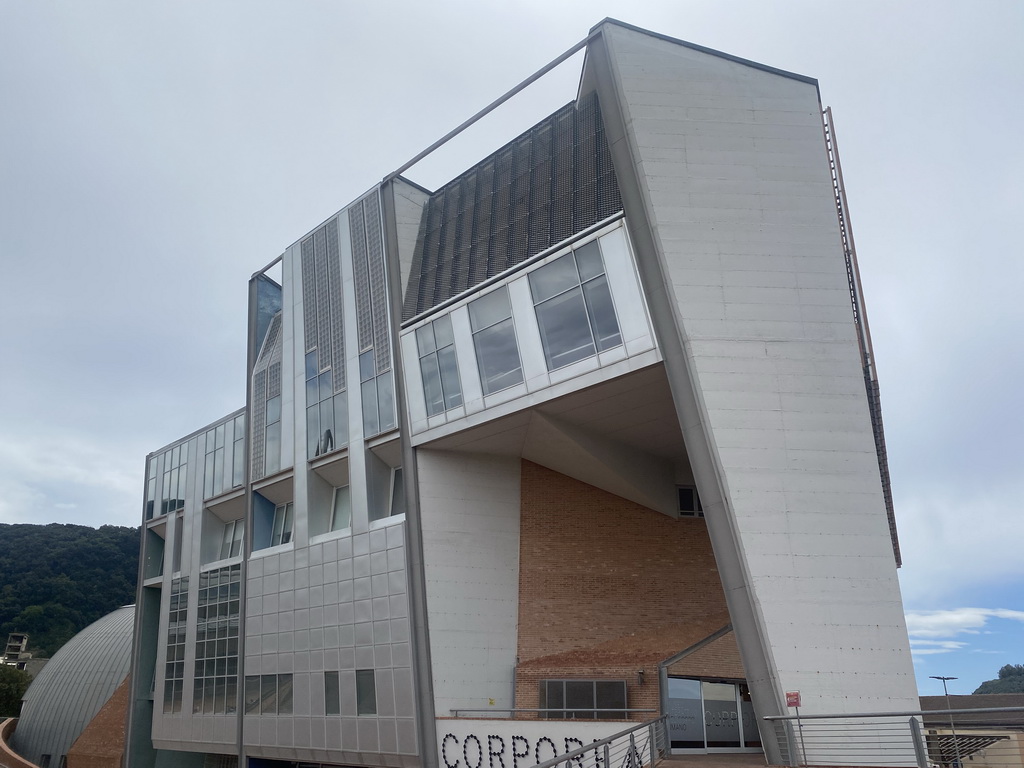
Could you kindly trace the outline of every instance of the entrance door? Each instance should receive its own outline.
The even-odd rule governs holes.
[[[669,736],[673,752],[723,752],[760,751],[761,745],[747,685],[680,678],[668,678],[668,722]]]

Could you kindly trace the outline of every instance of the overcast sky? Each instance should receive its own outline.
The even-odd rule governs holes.
[[[818,79],[824,104],[833,108],[880,375],[887,440],[905,566],[900,572],[922,694],[942,693],[930,674],[959,676],[950,691],[968,693],[1005,663],[1024,663],[1024,422],[1020,392],[1024,376],[1021,237],[1024,101],[1024,2],[625,2],[530,0],[519,2],[80,2],[0,1],[0,323],[0,522],[138,525],[145,454],[243,405],[246,279],[312,228],[470,115],[581,39],[606,16]],[[574,96],[579,56],[447,151],[407,175],[434,188]]]

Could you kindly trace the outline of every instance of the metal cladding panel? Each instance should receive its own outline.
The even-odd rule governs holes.
[[[251,468],[253,480],[262,479],[265,473],[265,432],[267,373],[265,369],[256,371],[253,376],[253,404],[251,420],[252,426],[250,431],[251,439]]]
[[[317,342],[319,370],[323,371],[331,366],[332,358],[330,311],[331,300],[329,283],[327,279],[328,267],[328,260],[325,228],[321,228],[314,233],[313,240],[314,261],[316,272],[316,292]]]
[[[305,343],[304,351],[309,352],[317,345],[316,278],[313,249],[313,238],[308,238],[302,242],[301,247],[302,288],[303,298],[304,339]]]
[[[349,210],[349,216],[355,289],[357,329],[360,353],[373,347],[373,328],[367,256],[367,249],[365,225],[362,201],[353,205]]]
[[[404,320],[416,316],[551,247],[621,210],[622,206],[595,94],[565,106],[432,195],[425,208],[404,303]]]
[[[343,300],[339,245],[338,224],[337,219],[333,219],[325,225],[327,254],[327,274],[324,281],[329,287],[330,303],[329,311],[332,346],[332,358],[337,364],[333,366],[333,385],[335,394],[345,390],[346,383]]]
[[[135,606],[125,606],[98,620],[80,632],[60,649],[35,678],[25,695],[21,716],[13,738],[13,746],[20,755],[39,765],[42,754],[51,755],[51,765],[57,765],[87,725],[97,714],[129,672]]]

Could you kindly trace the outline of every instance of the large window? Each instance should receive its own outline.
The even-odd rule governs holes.
[[[212,429],[199,438],[200,449],[205,448],[204,483],[204,498],[209,498],[244,483],[244,446],[245,418],[243,414]]]
[[[271,546],[289,543],[292,537],[293,523],[293,503],[289,502],[275,506],[272,528]]]
[[[245,714],[281,715],[293,713],[293,678],[292,674],[271,674],[245,676]]]
[[[342,382],[335,381],[333,370],[329,368],[319,373],[318,353],[315,349],[305,355],[307,419],[307,454],[309,459],[328,453],[347,444],[348,440],[348,414],[345,389]]]
[[[541,713],[542,717],[553,719],[625,719],[627,715],[626,681],[621,680],[542,680],[540,686],[540,708],[547,711]]]
[[[187,620],[187,605],[189,581],[188,577],[172,579],[170,598],[165,664],[163,713],[172,714],[181,712],[184,675],[185,644]]]
[[[529,279],[548,370],[554,370],[622,344],[622,339],[616,318],[598,243],[593,241],[530,273]]]
[[[522,366],[518,350],[507,288],[503,287],[468,304],[474,342],[484,394],[490,394],[523,382]]]
[[[219,559],[226,559],[236,557],[241,554],[241,549],[244,532],[244,520],[239,519],[228,522],[224,526],[224,531],[219,555]]]
[[[193,714],[230,714],[237,711],[237,687],[240,589],[240,564],[200,573],[197,616]]]
[[[450,315],[445,315],[417,329],[416,336],[426,407],[428,415],[435,415],[462,404],[462,396]]]

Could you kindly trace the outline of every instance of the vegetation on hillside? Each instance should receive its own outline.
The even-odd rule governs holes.
[[[998,678],[983,682],[974,692],[974,694],[1018,693],[1024,693],[1024,665],[1018,664],[1014,665],[1008,664],[999,669]]]
[[[21,524],[0,524],[0,642],[6,642],[9,632],[23,632],[29,634],[29,648],[36,656],[51,656],[68,640],[91,623],[117,608],[134,602],[139,548],[139,528],[103,526],[98,529],[85,526],[58,524],[41,525]]]
[[[20,670],[15,667],[0,664],[0,718],[7,717],[16,717],[20,715],[21,700],[31,681],[31,677],[27,672]]]

